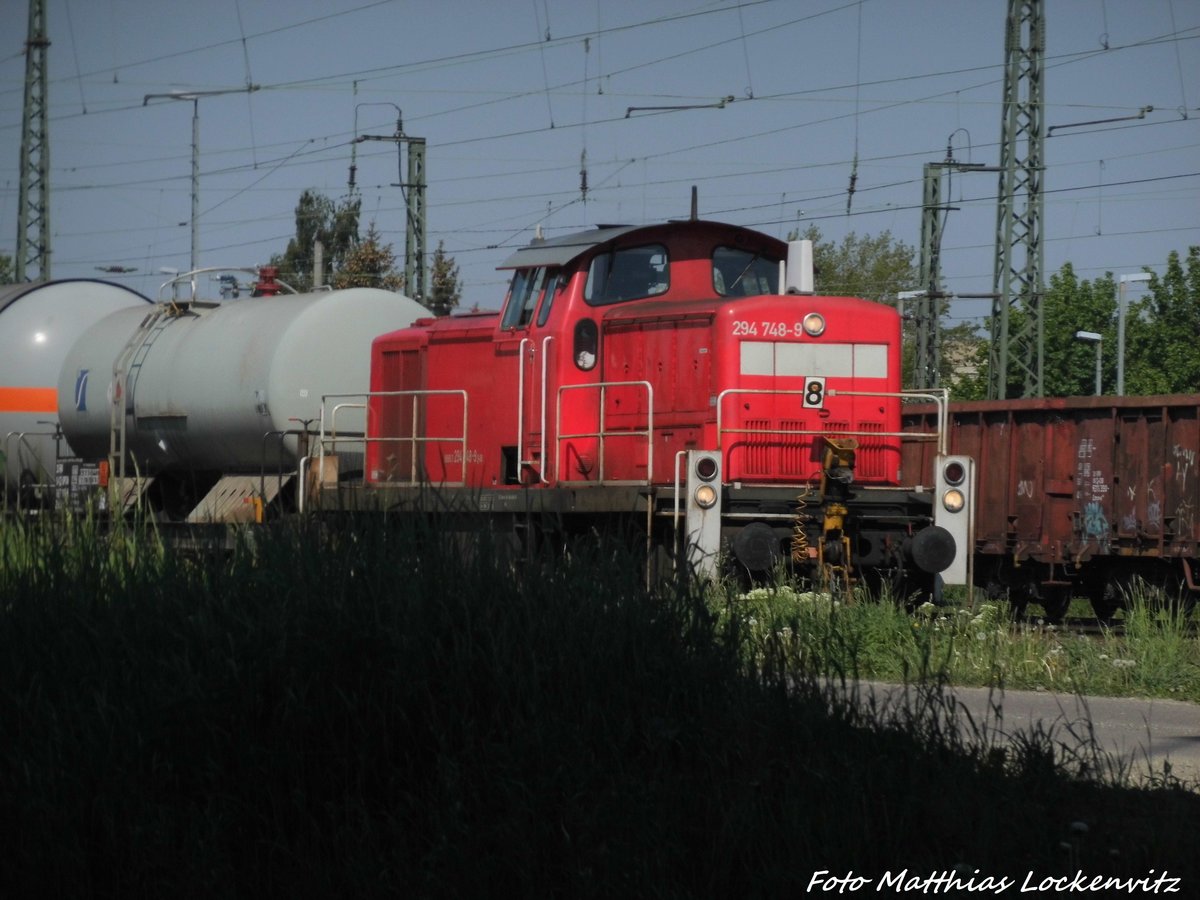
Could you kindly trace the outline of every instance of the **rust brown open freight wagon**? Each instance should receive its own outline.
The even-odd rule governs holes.
[[[994,593],[1006,592],[1019,607],[1032,600],[1043,604],[1051,617],[1062,617],[1072,596],[1088,596],[1098,616],[1109,617],[1121,601],[1122,591],[1138,577],[1195,601],[1200,591],[1200,394],[1145,397],[1090,397],[964,402],[949,405],[949,452],[973,456],[977,465],[974,546],[974,583]],[[928,471],[934,449],[928,443],[904,444],[904,473]],[[905,430],[928,428],[938,414],[933,406],[906,407]]]

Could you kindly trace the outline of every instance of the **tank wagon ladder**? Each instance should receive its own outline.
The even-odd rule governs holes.
[[[152,336],[161,331],[169,308],[168,304],[158,304],[144,319],[128,340],[114,362],[111,395],[111,416],[109,462],[110,474],[123,487],[126,476],[126,435],[128,414],[132,411],[132,389],[136,382],[136,376],[146,357],[149,347],[153,343]]]

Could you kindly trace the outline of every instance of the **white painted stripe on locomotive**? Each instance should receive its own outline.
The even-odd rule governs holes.
[[[744,375],[786,377],[833,377],[886,378],[888,369],[887,345],[833,343],[829,344],[758,341],[743,341],[740,345],[740,373]]]

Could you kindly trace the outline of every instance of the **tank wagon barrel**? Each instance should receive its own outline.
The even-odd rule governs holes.
[[[197,272],[179,277],[190,284],[183,299],[171,283],[170,296],[159,303],[104,283],[70,283],[32,295],[41,304],[28,311],[28,298],[1,312],[20,327],[2,332],[6,341],[24,342],[42,315],[59,322],[52,345],[38,349],[36,373],[15,382],[28,395],[35,382],[44,402],[35,415],[46,422],[36,446],[24,435],[7,440],[8,473],[20,466],[20,477],[28,481],[30,471],[59,474],[65,488],[82,479],[92,490],[112,477],[113,496],[128,504],[145,493],[150,508],[162,518],[198,521],[246,518],[274,499],[295,473],[307,449],[309,424],[319,418],[320,397],[327,392],[365,391],[368,385],[371,339],[428,314],[417,302],[390,291],[362,287],[302,294],[282,292],[272,270],[262,269],[249,296],[240,298],[236,278],[221,280],[224,302],[196,299]],[[0,408],[3,432],[30,431],[35,413]],[[15,397],[8,354],[0,354],[0,404]],[[366,427],[361,412],[343,417],[343,428],[361,435]],[[342,470],[362,469],[361,452],[340,454]]]
[[[59,378],[62,360],[68,349],[103,318],[120,310],[131,310],[133,315],[143,315],[152,304],[150,298],[123,286],[92,279],[66,279],[47,282],[0,287],[0,433],[5,503],[16,505],[45,503],[53,494],[59,452],[67,449],[66,439],[58,427],[60,406],[75,404],[76,382],[61,386]]]

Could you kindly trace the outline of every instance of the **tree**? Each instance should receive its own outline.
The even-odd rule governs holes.
[[[1165,273],[1161,278],[1152,274],[1146,299],[1130,306],[1127,313],[1125,378],[1126,394],[1196,393],[1200,386],[1200,246],[1189,247],[1186,263],[1181,262],[1179,252],[1171,251]]]
[[[860,236],[853,232],[847,234],[839,245],[823,240],[818,227],[810,226],[802,237],[813,242],[816,287],[823,294],[861,297],[894,304],[897,292],[912,288],[917,279],[914,248],[894,239],[889,230],[873,237],[868,235]]]
[[[1164,276],[1151,275],[1148,297],[1129,306],[1126,316],[1125,394],[1194,393],[1200,385],[1200,247],[1191,247],[1185,265],[1172,250]],[[1076,331],[1089,331],[1101,335],[1101,393],[1116,393],[1118,360],[1117,285],[1110,272],[1092,282],[1078,280],[1069,261],[1050,280],[1043,302],[1044,328],[1043,388],[1046,396],[1078,396],[1095,394],[1096,345],[1076,339]],[[979,374],[962,380],[953,389],[954,399],[981,399],[986,396],[988,355],[986,342],[981,342],[977,358]],[[1025,311],[1019,307],[1010,310],[1010,330],[1022,327]],[[1010,373],[1009,395],[1018,397],[1023,387],[1018,373]]]
[[[432,260],[431,273],[431,289],[428,307],[437,316],[449,315],[452,310],[457,307],[461,299],[461,288],[459,284],[459,269],[453,258],[445,254],[443,242],[439,241]]]
[[[324,261],[322,283],[330,283],[332,275],[342,267],[348,254],[358,241],[360,200],[356,198],[337,203],[314,190],[304,190],[295,209],[296,236],[290,240],[284,254],[272,257],[271,264],[277,266],[281,280],[302,291],[313,288],[314,246],[318,239],[323,245]]]
[[[332,286],[339,289],[355,287],[375,287],[396,291],[401,290],[404,282],[403,274],[396,271],[394,255],[391,244],[384,244],[374,222],[371,222],[365,237],[349,250],[338,272],[333,275]]]
[[[1052,275],[1043,303],[1044,338],[1043,387],[1045,396],[1083,396],[1095,393],[1095,373],[1096,345],[1076,338],[1076,332],[1084,331],[1101,334],[1102,390],[1107,393],[1115,392],[1116,372],[1116,288],[1110,273],[1092,282],[1078,280],[1072,265],[1068,261],[1059,272]]]
[[[940,366],[939,370],[940,384],[949,389],[951,398],[955,400],[974,400],[986,398],[988,386],[986,374],[988,358],[988,340],[979,334],[977,325],[972,322],[962,322],[957,325],[942,329],[939,353]]]
[[[1096,345],[1074,337],[1079,330],[1101,334],[1102,352],[1102,384],[1108,391],[1115,383],[1115,356],[1104,351],[1116,345],[1114,312],[1116,308],[1114,285],[1111,274],[1092,282],[1079,280],[1071,263],[1067,261],[1057,273],[1052,274],[1042,300],[1044,337],[1043,388],[1045,396],[1079,396],[1095,394]],[[962,378],[952,386],[952,396],[957,400],[986,399],[988,390],[989,340],[980,337],[974,360],[976,370],[971,376]],[[1006,392],[1009,397],[1020,397],[1024,389],[1023,374],[1010,369]],[[1010,309],[1009,318],[1010,331],[1022,330],[1028,312],[1020,305]]]
[[[6,254],[0,254],[0,285],[2,285],[14,283],[14,274],[13,261],[12,257]]]

